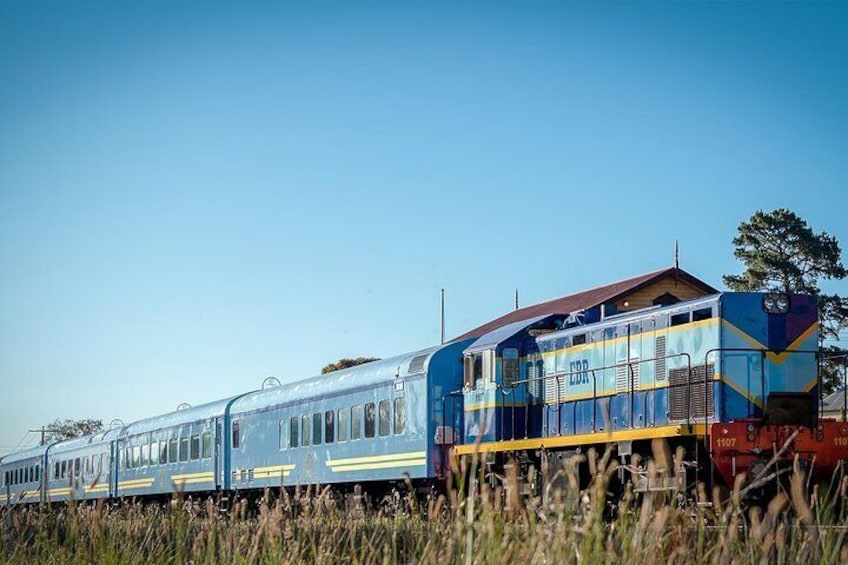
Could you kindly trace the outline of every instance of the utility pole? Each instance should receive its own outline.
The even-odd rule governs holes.
[[[443,287],[441,290],[441,344],[444,344],[445,340],[445,290]]]
[[[45,445],[45,435],[47,431],[51,431],[49,430],[51,429],[44,426],[40,427],[42,428],[36,429],[32,429],[28,430],[29,432],[34,433],[40,432],[41,435],[40,440],[40,444],[38,444],[42,446]]]

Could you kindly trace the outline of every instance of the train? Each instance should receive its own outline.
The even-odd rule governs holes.
[[[512,465],[526,493],[540,493],[551,465],[560,465],[591,449],[612,450],[623,463],[621,479],[635,490],[691,493],[698,483],[731,485],[743,474],[749,483],[801,465],[817,482],[844,470],[848,459],[848,423],[820,417],[819,322],[816,297],[799,294],[720,292],[619,313],[596,308],[565,313],[544,313],[429,348],[148,418],[83,437],[33,448],[0,458],[0,505],[182,495],[244,496],[274,488],[321,483],[348,494],[359,488],[380,491],[407,483],[422,491],[441,488],[455,476],[463,458],[476,458],[494,482]],[[662,477],[652,476],[646,464],[659,440],[681,455]],[[590,480],[589,468],[578,469],[582,481]]]

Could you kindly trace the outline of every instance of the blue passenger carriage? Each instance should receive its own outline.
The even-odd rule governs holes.
[[[230,431],[232,450],[231,486],[235,489],[318,483],[355,483],[369,481],[396,481],[404,478],[423,479],[442,475],[447,458],[447,447],[454,436],[452,422],[445,422],[443,397],[460,388],[462,380],[461,350],[467,342],[432,348],[339,371],[247,395],[233,402]]]
[[[227,460],[225,454],[228,447],[223,431],[228,424],[228,411],[235,397],[135,422],[122,429],[117,443],[118,461],[118,478],[115,495],[120,497],[165,494],[177,492],[213,491],[225,487]]]
[[[114,443],[120,430],[114,429],[95,434],[51,444],[46,451],[47,488],[45,500],[52,502],[59,501],[107,498],[114,493],[112,481],[114,477]]]
[[[46,446],[41,446],[8,455],[0,460],[0,505],[38,502],[42,499],[43,491],[43,478]]]

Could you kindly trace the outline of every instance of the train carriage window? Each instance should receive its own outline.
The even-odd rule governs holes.
[[[189,437],[181,437],[179,444],[179,462],[185,462],[189,460]]]
[[[40,479],[40,465],[36,465],[35,468],[35,475],[34,479],[37,483]]]
[[[335,413],[332,409],[324,412],[324,439],[325,443],[333,443],[335,439]]]
[[[83,476],[87,476],[91,474],[90,467],[90,461],[88,456],[83,457],[82,472]]]
[[[240,444],[240,424],[238,420],[235,420],[232,425],[232,447],[235,449],[239,448]]]
[[[204,460],[212,457],[212,438],[210,432],[204,432],[201,436],[201,456]]]
[[[291,448],[297,448],[299,444],[299,418],[296,416],[290,418],[290,442],[289,444]]]
[[[692,321],[695,322],[712,318],[712,310],[711,306],[706,308],[699,309],[692,312]]]
[[[670,326],[676,326],[686,324],[690,322],[690,316],[691,312],[682,312],[671,316]]]
[[[305,447],[310,445],[310,441],[312,433],[311,430],[311,416],[307,415],[303,415],[301,421],[302,419],[302,424],[301,445]]]
[[[158,465],[162,463],[160,459],[160,455],[159,444],[156,440],[150,443],[150,459],[151,465]]]
[[[401,435],[405,433],[406,419],[405,401],[404,397],[394,398],[394,433],[397,435]]]
[[[133,446],[132,451],[132,468],[136,468],[140,467],[141,453],[140,446]]]
[[[323,423],[322,414],[319,412],[313,414],[312,419],[313,445],[320,445],[322,442],[322,433]]]
[[[58,479],[60,476],[60,464],[58,461],[54,463],[53,475],[53,479]]]
[[[286,450],[289,439],[289,428],[288,430],[289,422],[287,419],[280,419],[278,426],[279,433],[278,446],[279,450]]]
[[[508,348],[503,350],[502,359],[502,379],[504,385],[512,385],[515,381],[519,380],[519,353],[517,348]]]
[[[352,407],[351,408],[351,421],[350,436],[351,440],[358,440],[361,438],[362,430],[362,405],[357,405]]]
[[[383,400],[379,402],[379,434],[381,437],[390,435],[391,431],[391,404],[389,400]]]
[[[169,463],[176,463],[178,460],[178,438],[170,438],[168,444],[168,459]]]
[[[376,412],[374,403],[367,403],[364,408],[365,414],[365,438],[373,438],[375,435],[375,427]]]
[[[168,463],[168,443],[165,441],[159,441],[159,450],[160,454],[159,456],[160,460],[160,464],[164,465]]]
[[[61,464],[61,474],[60,479],[65,479],[67,475],[67,461],[62,461]]]
[[[74,476],[76,477],[80,476],[81,464],[81,459],[79,458],[75,458],[74,463]]]
[[[140,466],[147,466],[149,462],[149,444],[146,443],[140,446],[141,452],[141,459]]]
[[[339,442],[347,441],[348,437],[349,422],[350,412],[349,408],[345,407],[338,410],[337,416],[338,426],[338,438],[337,438]]]
[[[200,435],[193,435],[191,438],[191,460],[194,461],[198,460],[200,457]]]

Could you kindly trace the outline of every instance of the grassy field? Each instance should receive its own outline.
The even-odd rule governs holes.
[[[160,506],[135,504],[107,505],[76,504],[48,509],[36,507],[0,510],[3,527],[0,537],[0,561],[8,563],[382,563],[776,563],[848,563],[848,540],[845,533],[848,478],[836,479],[830,488],[815,488],[808,494],[803,473],[795,473],[785,489],[762,508],[744,504],[742,483],[723,501],[720,493],[698,493],[702,504],[681,504],[667,494],[627,495],[613,503],[615,518],[610,518],[606,484],[617,471],[616,461],[588,453],[595,480],[581,492],[571,466],[557,471],[567,488],[532,500],[517,496],[514,478],[504,477],[502,489],[482,486],[470,495],[459,488],[421,504],[405,496],[391,511],[347,509],[326,489],[306,486],[290,496],[283,492],[268,492],[260,501],[238,503],[228,514],[220,511],[215,503],[180,500]]]

